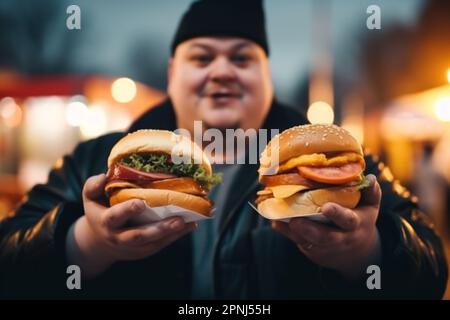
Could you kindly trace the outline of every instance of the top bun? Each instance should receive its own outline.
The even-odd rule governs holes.
[[[212,173],[211,165],[209,160],[199,146],[198,146],[185,136],[176,134],[172,131],[147,129],[148,130],[139,130],[129,134],[124,137],[115,144],[110,153],[108,160],[108,168],[123,158],[133,153],[139,153],[162,152],[171,155],[173,154],[181,157],[192,160],[194,164],[198,164],[204,168],[207,175],[210,176]]]
[[[260,158],[260,172],[265,172],[270,168],[276,167],[292,158],[307,154],[334,152],[353,152],[363,156],[363,152],[361,146],[355,138],[346,130],[336,125],[320,124],[309,124],[307,125],[301,125],[290,128],[275,136],[267,145]],[[275,152],[279,150],[278,163],[272,163],[271,154],[272,144],[278,143],[279,148],[273,147]],[[273,161],[277,161],[275,156]]]

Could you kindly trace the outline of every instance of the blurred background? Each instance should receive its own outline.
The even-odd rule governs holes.
[[[326,122],[340,124],[352,132],[367,149],[387,165],[398,189],[408,196],[410,191],[417,197],[423,210],[433,218],[450,254],[449,230],[450,226],[450,1],[434,0],[264,0],[270,45],[272,73],[278,99],[306,113],[310,122]],[[112,131],[126,129],[134,119],[165,97],[167,64],[171,39],[180,17],[189,5],[191,0],[131,0],[126,2],[117,0],[19,0],[1,0],[0,5],[0,217],[7,215],[31,186],[46,181],[48,171],[63,154],[70,152],[78,142]],[[69,30],[66,25],[68,6],[76,4],[81,10],[81,29]],[[374,12],[366,13],[370,5],[377,5],[380,10],[381,29],[369,29],[365,23]],[[445,298],[450,298],[449,289]]]

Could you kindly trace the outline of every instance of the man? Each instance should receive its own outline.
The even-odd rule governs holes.
[[[224,175],[224,183],[210,194],[217,207],[215,219],[195,224],[172,218],[136,228],[126,227],[127,219],[142,212],[144,203],[139,200],[131,200],[110,208],[104,205],[106,160],[111,148],[125,133],[115,133],[80,144],[71,156],[65,156],[62,166],[52,169],[47,184],[35,186],[16,210],[0,224],[0,265],[4,279],[4,295],[8,297],[49,297],[196,298],[309,298],[382,297],[441,298],[445,289],[447,269],[440,241],[425,217],[409,197],[396,192],[386,168],[366,155],[366,174],[370,174],[370,187],[364,192],[359,206],[352,211],[331,203],[323,206],[323,212],[335,225],[329,226],[303,219],[292,219],[290,223],[272,223],[255,213],[247,203],[254,201],[259,186],[257,180],[257,165],[216,166]],[[168,91],[170,99],[152,109],[135,122],[128,131],[149,128],[174,130],[182,127],[193,133],[193,120],[202,120],[203,128],[284,129],[307,122],[303,116],[274,101],[270,74],[264,16],[260,1],[235,2],[231,1],[205,0],[195,2],[183,17],[174,39],[168,71]],[[66,268],[69,263],[81,266],[83,278],[83,291],[69,291],[66,286]],[[369,290],[366,284],[366,268],[373,263],[381,267],[382,290]]]

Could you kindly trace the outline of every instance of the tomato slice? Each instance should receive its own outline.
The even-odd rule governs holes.
[[[138,170],[124,165],[118,164],[114,168],[108,175],[110,179],[127,180],[150,181],[152,181],[172,178],[176,178],[177,176],[172,174],[158,173],[149,173]]]
[[[297,167],[298,172],[303,176],[307,178],[318,182],[330,184],[342,184],[360,179],[361,174],[364,169],[363,163],[359,162],[353,162],[355,163],[350,163],[337,167],[323,167],[301,166]]]

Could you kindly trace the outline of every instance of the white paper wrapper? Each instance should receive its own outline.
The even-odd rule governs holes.
[[[284,222],[289,222],[291,218],[298,218],[296,217],[304,218],[308,218],[308,219],[323,223],[331,223],[331,221],[321,213],[320,212],[316,213],[312,213],[299,215],[295,215],[283,218],[284,219],[276,219],[261,212],[251,203],[249,202],[247,203],[258,213],[265,218],[271,220],[283,221]]]
[[[131,223],[138,225],[145,224],[162,220],[166,218],[177,216],[182,217],[186,223],[196,221],[214,218],[211,216],[210,218],[190,210],[173,205],[164,206],[158,207],[149,207],[147,204],[145,211],[141,214],[131,219]]]

